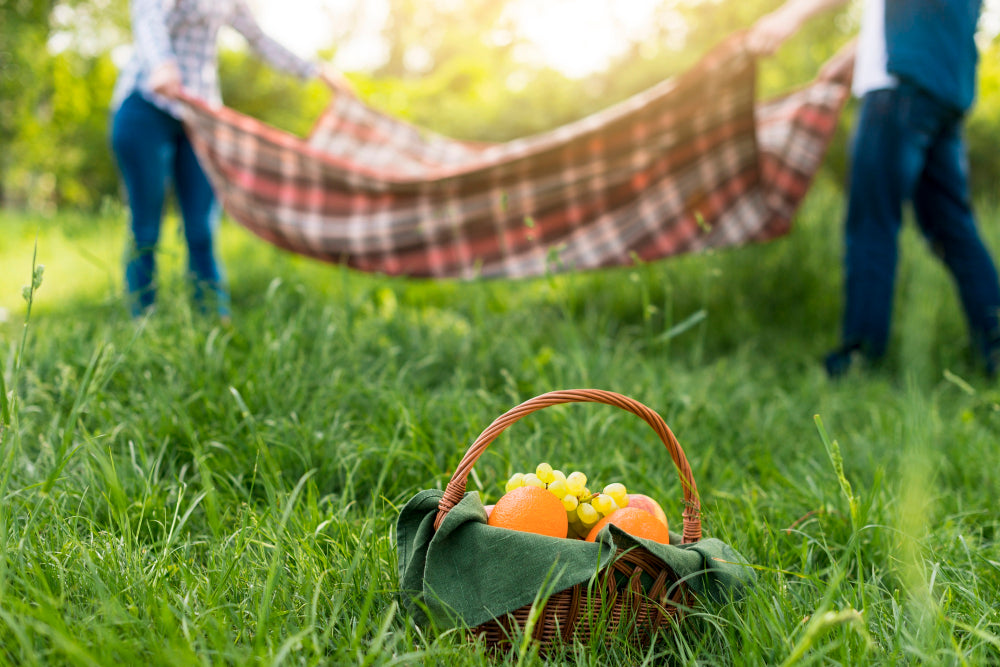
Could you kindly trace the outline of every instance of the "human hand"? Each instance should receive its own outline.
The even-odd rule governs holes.
[[[320,80],[336,93],[344,94],[357,97],[357,95],[353,85],[342,73],[330,66],[323,68],[319,75]]]
[[[180,71],[176,63],[169,62],[161,65],[154,69],[150,76],[149,83],[150,87],[154,93],[172,99],[176,99],[182,94],[183,90],[182,80]]]

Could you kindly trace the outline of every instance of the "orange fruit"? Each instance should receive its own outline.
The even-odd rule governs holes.
[[[512,490],[504,495],[498,500],[488,518],[488,525],[561,538],[567,538],[568,526],[567,513],[559,499],[553,494],[542,488],[533,486],[524,486]]]
[[[587,536],[587,541],[596,541],[597,535],[604,526],[610,523],[616,525],[630,535],[668,544],[670,540],[669,532],[667,526],[651,514],[641,509],[629,506],[615,511],[600,520],[591,530]]]

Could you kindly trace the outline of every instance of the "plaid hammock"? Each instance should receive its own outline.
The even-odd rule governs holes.
[[[823,158],[849,90],[849,72],[835,72],[781,98],[756,106],[754,62],[735,37],[715,49],[689,70],[594,115],[544,133],[504,143],[478,145],[433,134],[376,111],[350,95],[337,95],[305,140],[225,108],[213,108],[187,98],[183,115],[187,131],[222,203],[232,218],[270,243],[299,254],[368,271],[435,278],[520,277],[649,261],[679,253],[763,241],[785,234]]]

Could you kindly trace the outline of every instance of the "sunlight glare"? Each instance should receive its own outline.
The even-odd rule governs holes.
[[[373,69],[381,65],[387,54],[387,47],[378,33],[387,19],[389,8],[385,0],[273,0],[256,0],[252,4],[258,21],[266,33],[302,57],[313,58],[317,50],[336,49],[335,64],[345,71],[361,71]]]
[[[510,5],[508,18],[518,36],[528,43],[528,50],[519,50],[532,65],[548,65],[570,77],[581,77],[605,69],[613,58],[624,53],[634,41],[644,41],[652,31],[655,12],[665,4],[663,0],[515,0]],[[379,32],[390,11],[387,0],[250,0],[265,31],[299,54],[311,58],[317,50],[337,47],[336,65],[347,71],[371,70],[381,65],[388,51]],[[1000,0],[984,0],[980,34],[984,44],[1000,33]],[[679,24],[674,31],[681,41],[673,47],[680,48],[685,27]],[[498,35],[508,35],[498,28]]]
[[[519,36],[529,44],[524,57],[535,65],[548,65],[568,76],[582,77],[605,68],[611,59],[627,50],[633,40],[642,40],[649,30],[652,17],[661,0],[517,0],[511,4],[508,18]],[[369,69],[379,66],[379,59],[385,52],[378,29],[387,16],[388,6],[384,0],[316,0],[257,0],[253,4],[260,23],[267,33],[301,55],[309,57],[318,49],[338,46],[337,64],[345,70]],[[340,44],[336,44],[335,27],[344,28],[351,24]]]
[[[533,45],[539,63],[553,67],[569,77],[582,77],[605,68],[611,59],[624,53],[634,40],[641,40],[649,28],[653,14],[662,0],[548,0],[542,4],[534,0],[522,0],[514,5],[512,17],[519,33]]]

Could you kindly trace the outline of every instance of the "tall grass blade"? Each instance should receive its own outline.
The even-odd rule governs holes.
[[[853,531],[859,530],[859,500],[854,494],[851,484],[844,471],[843,459],[838,442],[830,439],[819,415],[814,415],[814,421],[832,465],[842,492],[848,503]]]

